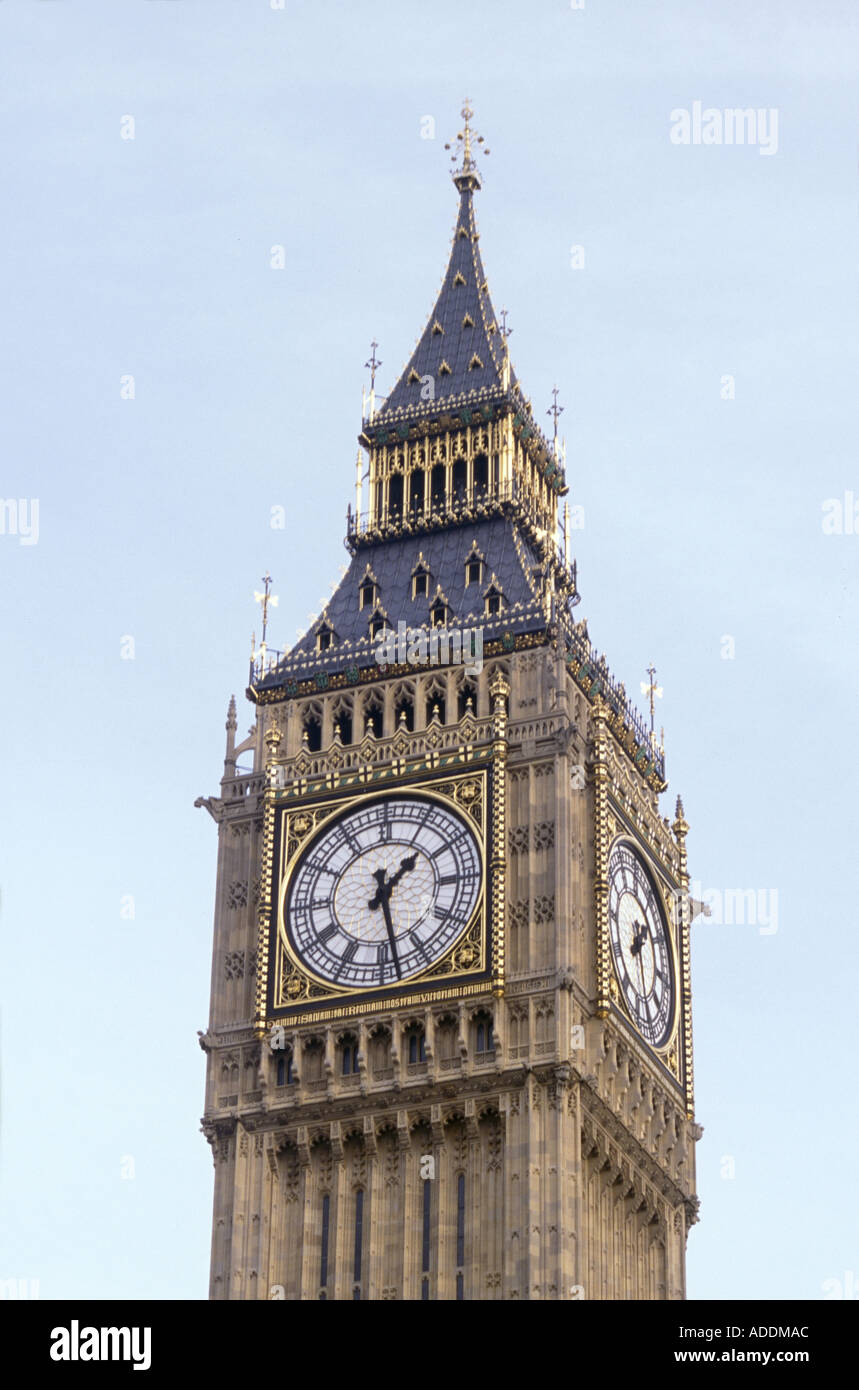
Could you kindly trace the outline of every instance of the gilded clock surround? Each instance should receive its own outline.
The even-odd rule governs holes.
[[[439,960],[401,984],[394,983],[378,988],[337,987],[315,975],[299,958],[289,939],[284,918],[284,909],[295,872],[308,845],[345,810],[355,810],[376,804],[379,794],[339,798],[280,810],[277,901],[274,954],[274,979],[277,986],[270,1004],[273,1011],[295,1008],[302,1004],[318,1007],[325,999],[337,999],[359,993],[366,998],[383,997],[392,991],[411,995],[437,980],[447,985],[454,981],[472,982],[489,977],[490,951],[487,915],[488,887],[486,853],[488,768],[484,765],[457,777],[407,783],[408,791],[452,808],[462,817],[467,817],[478,844],[481,872],[480,898],[468,922]]]
[[[673,904],[677,900],[667,898],[664,882],[641,842],[624,833],[614,837],[609,847],[606,868],[606,875],[616,846],[627,846],[642,860],[659,905],[666,940],[671,959],[673,994],[670,1025],[665,1040],[659,1044],[647,1043],[654,1053],[660,1056],[675,1078],[679,1079],[680,1073],[676,1039],[680,1016],[680,1003],[682,992],[680,964],[675,939],[675,915]],[[638,1031],[619,986],[616,962],[609,941],[613,970],[610,986],[612,1002],[629,1027]]]

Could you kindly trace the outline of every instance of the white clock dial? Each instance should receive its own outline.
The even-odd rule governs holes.
[[[478,839],[466,821],[445,803],[418,794],[385,796],[364,803],[325,826],[304,851],[288,885],[284,909],[285,926],[294,954],[319,978],[342,987],[366,989],[393,984],[417,975],[438,960],[467,928],[478,904],[483,877]]]
[[[659,897],[642,857],[628,844],[619,841],[612,850],[609,865],[609,927],[615,971],[627,1009],[640,1034],[654,1048],[663,1048],[672,1034],[675,1012],[675,987],[673,958],[667,926]]]

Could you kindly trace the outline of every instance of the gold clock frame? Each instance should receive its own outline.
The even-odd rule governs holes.
[[[487,820],[487,768],[475,768],[463,775],[404,785],[287,808],[280,808],[280,852],[278,858],[274,931],[275,937],[273,1008],[280,1010],[313,1000],[318,1003],[327,998],[387,996],[390,991],[407,991],[438,977],[446,980],[486,973],[489,964],[486,922],[488,876],[486,848]],[[289,940],[285,916],[286,901],[296,873],[310,845],[341,815],[390,798],[411,796],[431,801],[450,809],[468,827],[476,842],[481,874],[480,889],[477,902],[465,926],[438,960],[405,980],[378,986],[337,985],[314,972],[298,955]]]

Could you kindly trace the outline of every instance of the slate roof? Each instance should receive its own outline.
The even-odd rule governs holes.
[[[422,334],[398,381],[377,414],[376,421],[382,425],[399,410],[421,406],[422,377],[432,376],[435,401],[443,403],[470,393],[502,394],[503,339],[490,297],[481,258],[471,187],[461,187],[460,204],[449,262],[438,297]],[[517,382],[511,365],[510,388],[515,391]]]
[[[450,627],[483,627],[485,642],[503,632],[537,631],[545,627],[546,621],[534,572],[541,564],[514,521],[500,517],[407,538],[389,539],[358,550],[327,606],[308,632],[282,660],[277,670],[258,683],[257,688],[272,688],[308,671],[336,671],[353,664],[365,665],[372,661],[376,643],[368,635],[373,608],[359,608],[359,586],[369,568],[376,581],[379,605],[394,630],[402,619],[410,629],[428,625],[429,611],[440,586],[451,610]],[[490,617],[484,613],[484,595],[494,575],[505,599],[500,615]],[[420,556],[430,573],[429,597],[412,598],[412,575]],[[485,562],[481,583],[466,586],[466,561],[475,544]],[[335,645],[321,653],[316,650],[316,635],[324,623],[335,631]]]

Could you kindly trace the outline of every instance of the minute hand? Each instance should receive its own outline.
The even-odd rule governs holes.
[[[377,890],[373,897],[368,901],[368,905],[371,910],[382,910],[397,975],[401,979],[401,970],[396,948],[396,940],[390,910],[389,902],[390,894],[396,878],[386,882],[387,872],[386,868],[379,868],[373,873],[377,883]],[[399,873],[406,872],[401,864]]]
[[[381,895],[381,907],[384,918],[390,944],[395,968],[398,979],[402,978],[402,974],[397,952],[396,947],[396,941],[389,903],[389,894]]]

